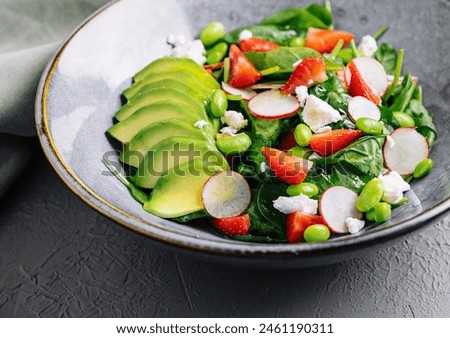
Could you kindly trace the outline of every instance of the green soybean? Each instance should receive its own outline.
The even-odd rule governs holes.
[[[298,146],[295,146],[287,151],[288,154],[297,157],[307,159],[311,156],[313,152],[312,151],[310,148],[306,148]]]
[[[391,216],[392,210],[391,205],[385,202],[381,202],[376,205],[374,209],[375,218],[375,222],[379,224],[383,223],[389,220]]]
[[[305,39],[301,37],[296,37],[291,40],[289,44],[290,47],[303,47],[305,43]]]
[[[319,189],[318,188],[315,184],[309,183],[300,183],[302,184],[293,185],[289,186],[286,191],[288,195],[293,196],[297,196],[301,194],[311,197],[315,196],[319,193]]]
[[[206,60],[207,64],[212,65],[216,64],[222,61],[226,55],[227,54],[228,46],[225,42],[220,42],[215,45],[211,49],[207,51],[206,56]]]
[[[413,118],[407,114],[402,112],[395,112],[394,111],[393,116],[397,122],[400,127],[415,127],[415,122]]]
[[[217,138],[216,144],[218,148],[223,154],[228,155],[235,155],[239,154],[243,152],[249,148],[252,142],[249,136],[244,133],[242,133],[235,136],[221,136]]]
[[[303,146],[304,147],[308,146],[310,141],[312,137],[312,133],[309,127],[305,124],[298,124],[294,130],[294,136],[295,140],[299,146]]]
[[[418,163],[414,170],[413,174],[414,178],[418,179],[423,177],[427,175],[431,170],[433,166],[433,162],[431,159],[427,158]]]
[[[372,210],[370,210],[365,213],[365,217],[368,221],[373,222],[375,221],[375,212],[373,208]]]
[[[218,118],[224,115],[226,110],[228,109],[228,99],[226,94],[223,90],[217,89],[213,94],[211,98],[210,105],[210,111],[213,116],[217,118]]]
[[[316,224],[309,226],[305,231],[303,236],[304,236],[305,241],[309,243],[317,243],[324,242],[328,240],[330,236],[330,232],[328,227],[322,224]]]
[[[223,24],[219,22],[212,22],[206,26],[202,31],[200,35],[200,39],[205,46],[210,46],[217,42],[219,40],[224,37],[225,33]]]
[[[370,211],[372,209],[379,203],[383,195],[384,191],[384,187],[382,181],[378,179],[373,179],[367,183],[360,194],[356,202],[356,207],[359,211],[364,212]]]
[[[382,133],[383,131],[384,125],[383,123],[370,118],[362,117],[364,118],[359,118],[356,122],[356,127],[364,133],[370,135],[378,135]]]

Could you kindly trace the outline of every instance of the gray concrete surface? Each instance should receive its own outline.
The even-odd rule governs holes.
[[[390,247],[357,259],[331,266],[291,271],[264,271],[222,266],[194,260],[159,247],[145,238],[135,234],[108,220],[86,206],[60,181],[41,154],[27,169],[25,174],[14,184],[0,204],[0,317],[108,317],[112,316],[163,317],[228,317],[232,316],[271,317],[450,317],[450,216]]]

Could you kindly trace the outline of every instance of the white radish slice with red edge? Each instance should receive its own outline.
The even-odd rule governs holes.
[[[292,116],[296,114],[300,108],[300,104],[296,97],[291,95],[281,93],[279,90],[271,90],[260,93],[250,100],[248,106],[250,113],[255,116],[262,119],[280,119]]]
[[[232,95],[240,95],[243,99],[248,101],[258,94],[257,93],[257,92],[250,88],[236,88],[232,86],[225,82],[222,82],[222,88],[225,93]]]
[[[382,64],[376,60],[372,58],[366,57],[359,57],[352,60],[359,72],[362,78],[372,91],[375,96],[382,97],[386,91],[388,87],[387,74]],[[347,74],[346,78],[346,82],[349,84],[351,80]]]
[[[389,170],[398,172],[401,176],[411,175],[418,163],[429,157],[429,146],[426,138],[413,128],[398,128],[390,134],[391,139],[386,141],[383,150],[385,165]]]
[[[249,186],[244,177],[237,173],[232,171],[223,171],[209,178],[205,184],[202,191],[202,202],[207,212],[214,218],[227,218],[241,215],[248,207],[251,201],[251,191]]]
[[[350,217],[361,220],[363,217],[363,213],[356,209],[356,203],[358,196],[354,191],[342,186],[335,186],[326,190],[322,195],[319,201],[319,209],[321,215],[332,232],[342,234],[349,232],[345,220]]]
[[[360,118],[370,118],[379,121],[381,117],[381,113],[379,109],[376,104],[364,97],[360,96],[355,96],[349,100],[348,107],[348,112],[351,119],[355,122]]]

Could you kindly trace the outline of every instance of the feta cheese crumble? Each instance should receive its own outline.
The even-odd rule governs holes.
[[[295,92],[298,100],[300,104],[300,107],[304,107],[305,104],[308,96],[308,87],[304,86],[298,86],[297,88],[296,86]]]
[[[309,198],[301,193],[301,195],[290,197],[279,196],[273,203],[274,208],[285,214],[289,214],[293,212],[297,211],[314,214],[317,214],[318,205],[318,201]]]
[[[192,41],[188,41],[186,37],[182,35],[173,36],[175,35],[169,35],[167,39],[168,44],[172,45],[172,49],[171,56],[176,57],[185,58],[189,58],[193,60],[198,64],[203,65],[206,61],[205,53],[206,53],[205,47],[199,39]]]
[[[323,127],[331,123],[337,122],[343,119],[339,112],[326,102],[317,97],[313,95],[309,95],[307,98],[306,104],[303,110],[302,115],[303,120],[311,129],[315,133]]]
[[[237,131],[248,125],[248,120],[244,119],[244,117],[241,113],[234,111],[230,110],[225,112],[224,116],[221,117],[221,123],[226,124]]]
[[[222,127],[224,128],[220,129],[220,133],[224,135],[231,136],[236,136],[237,130],[233,128],[229,127]]]
[[[242,30],[239,36],[239,41],[246,40],[247,40],[253,37],[253,36],[252,32],[246,29]]]
[[[210,124],[206,121],[204,120],[200,120],[196,122],[195,121],[194,126],[195,128],[202,129]]]
[[[261,162],[260,167],[261,172],[266,172],[266,171],[268,167],[266,162]]]
[[[325,126],[320,128],[316,131],[316,135],[317,134],[328,132],[332,130],[333,129],[329,126]]]
[[[410,185],[403,180],[402,176],[395,171],[392,171],[384,175],[380,175],[379,178],[383,183],[384,191],[383,200],[391,204],[395,204],[399,202],[403,197],[403,192],[410,190]]]
[[[348,217],[347,219],[346,217],[345,223],[347,227],[349,233],[354,234],[355,234],[361,231],[365,225],[365,221],[350,217]]]
[[[358,49],[364,56],[368,57],[372,57],[374,54],[378,49],[377,41],[371,36],[367,35],[362,38],[361,42],[358,47]]]

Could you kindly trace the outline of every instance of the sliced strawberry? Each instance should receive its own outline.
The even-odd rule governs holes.
[[[315,28],[310,28],[307,33],[305,44],[305,47],[311,48],[321,53],[328,53],[332,51],[341,38],[344,42],[344,46],[350,43],[355,37],[354,35],[348,32],[342,31],[321,29]]]
[[[299,184],[303,182],[307,175],[313,163],[304,159],[289,155],[286,153],[277,149],[264,147],[261,150],[269,166],[274,173],[277,178],[286,183],[291,184]]]
[[[379,96],[375,95],[369,86],[363,78],[356,65],[352,60],[347,66],[345,72],[346,76],[345,77],[345,81],[347,85],[348,91],[351,96],[362,96],[370,100],[376,104],[380,104],[381,100]]]
[[[279,45],[270,41],[261,38],[255,37],[251,37],[251,38],[239,41],[239,45],[240,49],[244,52],[254,51],[255,52],[266,52],[274,49],[279,48]]]
[[[296,87],[301,86],[305,86],[310,87],[318,83],[323,82],[327,80],[326,70],[326,66],[324,60],[319,57],[310,57],[303,60],[295,69],[286,83],[282,88],[281,91],[286,94],[295,94]]]
[[[230,69],[229,84],[234,87],[239,88],[243,88],[252,85],[258,81],[262,76],[250,61],[236,45],[231,45],[229,53],[230,61]]]
[[[359,130],[339,129],[341,130],[334,130],[327,132],[313,135],[310,141],[310,146],[313,151],[323,156],[329,156],[346,147],[355,141],[364,134]]]
[[[230,236],[247,235],[249,231],[250,225],[250,218],[248,214],[245,215],[219,219],[213,219],[212,222],[215,228],[220,232],[226,235]]]
[[[286,151],[298,145],[294,137],[293,129],[291,129],[284,137],[280,142],[278,146],[278,148],[282,150],[282,151]]]
[[[299,242],[303,240],[303,235],[306,229],[310,226],[316,224],[325,224],[324,219],[320,216],[302,212],[297,211],[288,215],[286,225],[286,234],[288,242],[295,243]]]

